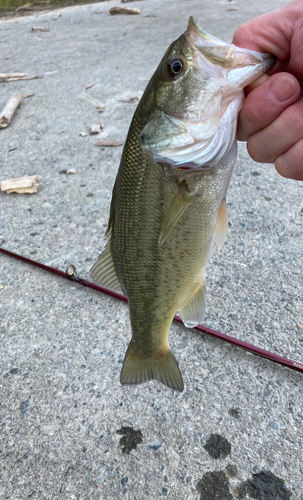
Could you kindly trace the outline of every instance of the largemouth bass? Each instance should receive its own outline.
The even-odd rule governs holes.
[[[105,287],[122,291],[128,297],[132,332],[132,337],[126,353],[120,378],[121,384],[138,384],[154,379],[181,392],[184,387],[181,373],[168,341],[170,327],[177,310],[187,328],[202,323],[205,311],[205,270],[214,242],[221,248],[227,231],[226,195],[237,153],[236,133],[238,113],[244,100],[243,88],[272,67],[275,61],[272,56],[239,48],[221,41],[202,30],[191,16],[186,32],[169,47],[148,85],[136,110],[130,127],[113,191],[107,235],[108,240],[105,249],[92,269],[91,275],[95,282]]]

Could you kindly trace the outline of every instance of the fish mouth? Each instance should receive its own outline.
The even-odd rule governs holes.
[[[189,43],[197,49],[205,59],[214,65],[227,70],[232,69],[241,68],[249,66],[256,66],[262,64],[262,73],[273,68],[276,62],[276,58],[272,55],[238,47],[230,43],[227,43],[210,34],[201,28],[196,20],[191,16],[188,22],[188,26],[185,35]],[[197,69],[199,69],[199,60],[196,59]]]

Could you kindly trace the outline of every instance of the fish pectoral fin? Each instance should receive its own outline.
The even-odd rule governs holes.
[[[111,249],[111,240],[106,245],[104,250],[98,258],[97,262],[94,265],[91,270],[91,277],[95,283],[101,286],[118,292],[122,291],[115,269]]]
[[[180,186],[177,193],[173,199],[166,213],[162,224],[159,238],[158,242],[158,246],[161,247],[164,242],[175,226],[180,218],[192,202],[195,196],[188,196]]]
[[[224,199],[219,210],[218,215],[214,238],[215,241],[219,250],[221,249],[224,243],[228,230],[228,214],[226,202],[226,198],[224,198]]]
[[[127,349],[120,377],[120,381],[122,385],[132,385],[141,384],[150,380],[156,380],[173,389],[182,392],[184,388],[183,379],[174,355],[169,349],[164,352],[161,351],[151,356],[146,356],[137,350],[133,341],[131,341]]]
[[[206,306],[206,301],[205,296],[206,292],[204,279],[203,282],[194,287],[193,292],[190,298],[182,308],[180,309],[179,314],[183,322],[186,327],[192,328],[202,323],[205,314]]]

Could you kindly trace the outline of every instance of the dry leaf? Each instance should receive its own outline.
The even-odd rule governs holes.
[[[10,74],[1,74],[0,72],[0,82],[4,82],[20,80],[29,80],[38,78],[38,75],[30,76],[28,76],[22,73]]]
[[[95,146],[100,147],[116,147],[121,146],[123,145],[123,141],[111,140],[104,140],[106,141],[101,141],[95,144]]]
[[[27,3],[22,6],[17,7],[15,10],[15,12],[21,11],[24,10],[32,10],[31,7],[32,4],[31,3]]]
[[[114,7],[109,10],[109,13],[112,15],[122,14],[127,15],[133,15],[140,14],[141,11],[139,9],[126,7]]]
[[[67,175],[72,175],[77,173],[77,170],[73,168],[67,171]]]
[[[88,101],[89,102],[98,109],[101,110],[107,109],[106,108],[106,106],[101,103],[96,99],[86,94],[83,94],[79,97],[81,98]]]
[[[95,85],[95,82],[93,82],[93,83],[89,85],[86,87],[85,86],[85,90],[87,90],[91,88]]]
[[[81,132],[79,135],[82,137],[86,137],[89,135],[87,133]]]
[[[1,191],[5,191],[8,194],[15,192],[18,193],[28,193],[30,194],[35,193],[38,191],[40,184],[40,180],[38,176],[25,176],[25,177],[14,179],[7,180],[0,182],[0,187]]]
[[[29,94],[27,94],[23,96],[24,99],[33,97],[35,94],[33,93]]]
[[[49,32],[50,30],[46,28],[35,26],[34,25],[31,29],[32,32]]]
[[[11,122],[15,112],[21,101],[21,95],[17,93],[12,95],[5,106],[0,114],[0,129],[6,128]]]

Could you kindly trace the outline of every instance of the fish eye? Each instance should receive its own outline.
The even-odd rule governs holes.
[[[179,75],[183,72],[184,66],[183,61],[179,58],[172,58],[167,64],[167,72],[169,76],[173,78]]]

